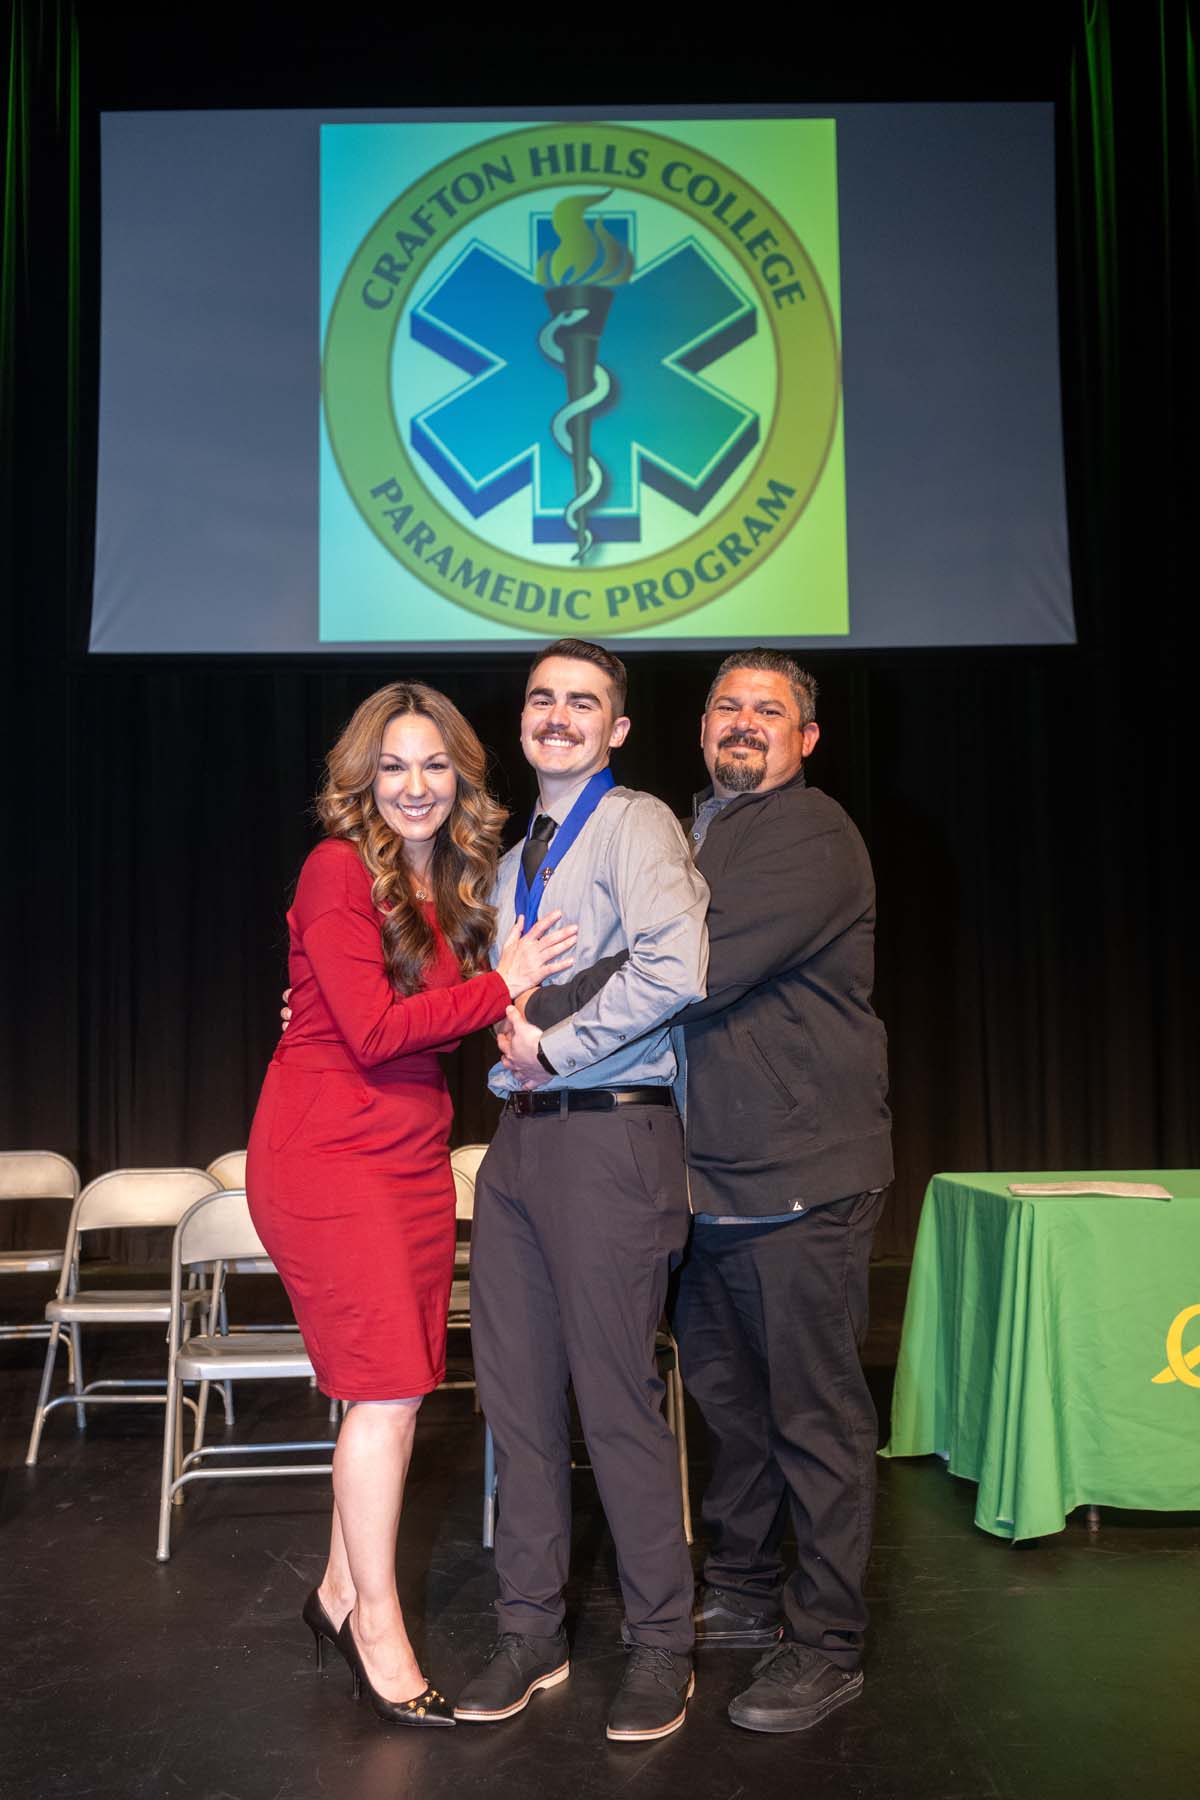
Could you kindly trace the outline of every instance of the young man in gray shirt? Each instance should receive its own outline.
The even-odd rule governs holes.
[[[523,1710],[535,1690],[562,1682],[569,1673],[563,1597],[570,1547],[569,1380],[614,1542],[632,1650],[606,1726],[609,1739],[656,1740],[681,1726],[693,1684],[692,1571],[683,1532],[678,1464],[662,1411],[654,1348],[670,1266],[684,1248],[690,1222],[681,1127],[671,1091],[677,1066],[667,1020],[705,994],[707,889],[672,813],[656,798],[615,785],[607,761],[627,735],[624,665],[602,647],[566,639],[541,652],[530,671],[521,723],[521,746],[538,779],[539,794],[527,838],[501,861],[495,895],[498,942],[519,915],[528,928],[543,901],[579,926],[578,959],[587,963],[627,951],[621,967],[600,993],[540,1039],[538,1092],[497,1063],[490,1084],[506,1106],[476,1185],[472,1265],[472,1337],[480,1398],[496,1442],[499,1500],[496,1549],[499,1636],[485,1667],[464,1689],[454,1711],[461,1722],[495,1723]]]

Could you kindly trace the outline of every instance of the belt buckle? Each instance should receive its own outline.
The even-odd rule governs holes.
[[[550,1095],[544,1095],[540,1090],[526,1091],[513,1091],[508,1097],[508,1104],[515,1115],[519,1117],[532,1117],[557,1110],[560,1114],[564,1114],[568,1107],[567,1090],[564,1089]]]
[[[544,1115],[566,1116],[570,1107],[570,1091],[565,1088],[547,1093],[543,1090],[515,1091],[509,1093],[506,1104],[514,1115],[520,1117],[530,1117]]]

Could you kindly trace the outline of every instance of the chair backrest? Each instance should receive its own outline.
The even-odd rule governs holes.
[[[81,1194],[74,1210],[75,1230],[85,1230],[176,1225],[189,1206],[203,1195],[220,1190],[220,1183],[205,1171],[194,1168],[114,1169],[89,1183]]]
[[[183,1272],[188,1265],[205,1264],[214,1266],[212,1301],[214,1305],[219,1291],[222,1264],[242,1258],[263,1257],[266,1251],[251,1220],[244,1190],[218,1189],[195,1200],[178,1222],[173,1238],[171,1260],[171,1312],[168,1339],[172,1364],[179,1350],[181,1338]]]
[[[203,1195],[221,1191],[219,1182],[205,1171],[192,1168],[154,1168],[113,1170],[88,1183],[74,1204],[68,1228],[59,1296],[75,1293],[80,1234],[90,1230],[175,1226],[189,1206]]]
[[[75,1201],[81,1191],[79,1174],[72,1162],[57,1153],[43,1150],[26,1151],[0,1151],[0,1201],[48,1198],[60,1198]]]
[[[475,1184],[479,1167],[489,1148],[488,1144],[473,1144],[460,1147],[452,1152],[450,1159],[455,1188],[456,1218],[462,1220],[473,1219]]]
[[[183,1266],[196,1263],[231,1262],[242,1258],[265,1257],[267,1253],[250,1218],[245,1190],[223,1189],[217,1193],[205,1196],[193,1203],[176,1227],[174,1255]]]
[[[243,1150],[234,1150],[222,1154],[213,1160],[207,1167],[207,1172],[215,1177],[222,1187],[231,1190],[244,1189],[246,1185],[246,1166],[247,1152]]]

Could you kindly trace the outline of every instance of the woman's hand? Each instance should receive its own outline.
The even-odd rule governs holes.
[[[574,958],[563,954],[574,946],[579,931],[576,925],[558,926],[562,911],[555,911],[534,923],[527,934],[522,935],[524,918],[519,916],[503,945],[496,969],[505,980],[513,998],[540,983],[548,976],[564,971],[572,966]]]

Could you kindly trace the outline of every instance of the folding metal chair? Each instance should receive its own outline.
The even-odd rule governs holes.
[[[208,1164],[208,1171],[227,1189],[244,1191],[247,1153],[244,1149],[224,1153]],[[246,1329],[295,1333],[297,1327],[293,1317],[284,1321],[256,1324],[252,1328],[229,1323],[224,1282],[218,1279],[219,1305],[219,1324],[222,1332],[238,1332]],[[277,1271],[273,1261],[264,1253],[259,1256],[239,1259],[225,1268],[225,1273],[276,1275]],[[338,1400],[331,1399],[329,1405],[330,1424],[336,1424],[343,1413]],[[232,1396],[226,1386],[223,1391],[227,1423],[232,1421]],[[310,1385],[316,1387],[316,1378],[312,1375]]]
[[[487,1144],[463,1146],[452,1152],[450,1160],[455,1189],[456,1222],[459,1228],[466,1227],[456,1244],[454,1271],[449,1306],[448,1331],[470,1330],[470,1299],[469,1276],[470,1252],[470,1225],[473,1218],[475,1176],[487,1150]],[[461,1380],[445,1381],[442,1386],[449,1389],[477,1389],[473,1376]]]
[[[227,1190],[245,1192],[246,1150],[225,1152],[209,1164],[207,1171]],[[220,1298],[219,1319],[221,1332],[248,1330],[296,1333],[295,1319],[276,1323],[260,1323],[250,1327],[229,1324],[225,1302],[224,1284],[218,1281],[217,1286]],[[260,1245],[260,1255],[237,1258],[234,1262],[223,1264],[225,1273],[277,1275],[276,1266]]]
[[[212,1270],[210,1278],[217,1297],[218,1328],[223,1334],[245,1328],[229,1322],[226,1277],[231,1273],[240,1273],[274,1275],[276,1271],[273,1262],[265,1255],[240,1260],[235,1264]],[[221,1154],[207,1165],[207,1171],[224,1189],[245,1191],[247,1150],[233,1150]],[[227,1424],[233,1422],[233,1398],[231,1385],[225,1382],[222,1386],[223,1407]],[[295,1320],[276,1324],[256,1326],[261,1330],[296,1331]]]
[[[185,1271],[200,1266],[239,1265],[266,1254],[251,1221],[244,1191],[226,1190],[200,1198],[178,1223],[172,1247],[168,1381],[164,1433],[157,1556],[161,1562],[170,1559],[171,1504],[180,1500],[187,1484],[202,1480],[330,1474],[331,1462],[210,1468],[201,1466],[205,1459],[281,1452],[334,1450],[334,1439],[210,1446],[203,1445],[204,1407],[200,1402],[195,1447],[186,1457],[181,1457],[183,1384],[191,1380],[206,1385],[242,1380],[309,1379],[313,1369],[300,1334],[248,1328],[224,1335],[213,1331],[211,1314],[207,1334],[186,1337],[188,1292],[183,1285]]]
[[[450,1160],[455,1184],[456,1222],[469,1225],[473,1222],[475,1186],[478,1170],[488,1149],[487,1144],[473,1144],[460,1147],[452,1152]],[[456,1246],[454,1279],[452,1283],[448,1329],[470,1329],[470,1288],[469,1284],[470,1238],[469,1231],[460,1237]],[[497,1483],[494,1442],[490,1426],[485,1426],[482,1543],[484,1548],[494,1548]],[[473,1379],[443,1384],[448,1387],[476,1389]]]
[[[74,1405],[82,1428],[86,1406],[102,1404],[164,1404],[165,1377],[104,1380],[83,1385],[81,1359],[76,1348],[69,1393],[49,1400],[57,1344],[64,1328],[73,1334],[86,1325],[168,1325],[171,1317],[170,1290],[79,1288],[80,1243],[86,1232],[176,1225],[183,1212],[200,1196],[218,1190],[215,1179],[199,1169],[116,1169],[89,1183],[75,1201],[68,1226],[57,1296],[46,1305],[49,1339],[26,1461],[27,1465],[36,1465],[44,1423],[49,1413],[63,1405]],[[208,1304],[207,1292],[196,1288],[183,1297],[182,1304],[189,1322]],[[130,1392],[154,1387],[163,1390],[157,1393]]]
[[[0,1152],[0,1207],[42,1200],[60,1200],[72,1206],[80,1192],[80,1178],[74,1164],[58,1153],[42,1150]],[[0,1250],[0,1277],[62,1272],[63,1248],[15,1247]],[[52,1328],[46,1320],[36,1323],[0,1323],[0,1339],[48,1338]],[[77,1326],[67,1336],[69,1370],[72,1380],[79,1351]]]

